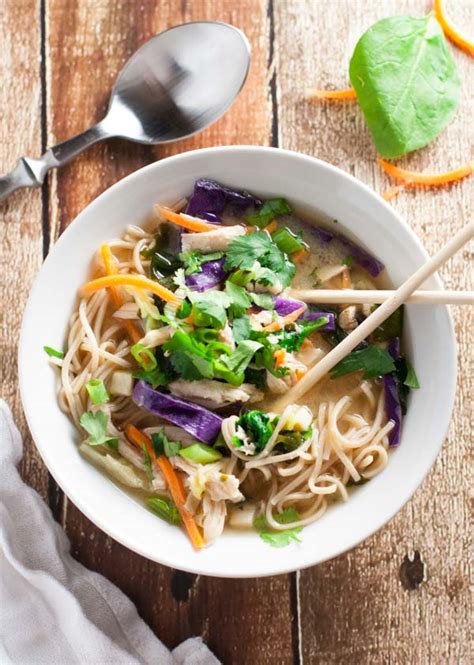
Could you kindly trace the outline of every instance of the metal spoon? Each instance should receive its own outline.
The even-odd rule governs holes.
[[[217,22],[194,22],[171,28],[150,39],[129,59],[119,75],[112,92],[106,116],[97,124],[84,132],[49,149],[38,159],[22,157],[13,171],[0,179],[0,201],[20,187],[41,187],[49,169],[63,166],[88,147],[111,137],[119,137],[146,144],[156,144],[179,140],[201,131],[215,121],[229,108],[245,82],[250,64],[250,46],[244,34],[233,26]]]

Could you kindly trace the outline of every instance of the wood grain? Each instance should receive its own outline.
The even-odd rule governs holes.
[[[466,466],[471,438],[473,379],[472,365],[473,317],[470,308],[453,308],[459,351],[459,376],[456,404],[450,434],[432,472],[412,500],[387,527],[352,552],[299,574],[301,653],[303,662],[412,663],[468,662],[472,656],[470,633],[470,526],[468,510],[472,473]],[[356,103],[310,104],[304,98],[306,87],[343,87],[348,83],[347,63],[357,37],[378,18],[398,14],[422,15],[430,6],[415,0],[308,2],[293,0],[275,3],[275,26],[277,63],[278,121],[281,146],[313,155],[339,165],[382,193],[392,185],[376,166],[376,154]],[[473,178],[448,189],[407,191],[392,203],[419,235],[430,254],[443,245],[469,218],[472,209],[474,186]],[[445,170],[472,160],[474,144],[473,109],[474,69],[472,59],[453,48],[463,86],[462,105],[454,121],[433,144],[402,161],[400,165],[415,169]],[[446,288],[469,289],[471,276],[466,269],[470,259],[468,247],[452,259],[442,272]],[[463,27],[474,24],[474,3],[462,0],[448,5],[453,18]]]
[[[42,192],[38,190],[19,190],[0,206],[0,266],[0,286],[2,295],[1,314],[1,350],[2,396],[11,407],[21,431],[27,440],[26,450],[21,466],[22,475],[46,498],[48,493],[48,474],[31,440],[20,404],[17,376],[17,344],[22,314],[33,278],[41,264],[43,254],[42,239]],[[40,58],[41,40],[38,4],[35,0],[1,0],[0,38],[1,60],[0,75],[0,115],[2,138],[0,144],[0,173],[6,173],[12,169],[21,155],[37,156],[41,151],[41,81]]]

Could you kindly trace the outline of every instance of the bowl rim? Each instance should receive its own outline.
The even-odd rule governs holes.
[[[367,521],[368,526],[360,529],[359,534],[349,547],[341,544],[330,554],[296,565],[268,562],[269,570],[255,573],[229,571],[224,574],[220,571],[216,572],[200,566],[199,557],[195,557],[190,565],[175,562],[171,556],[166,553],[151,554],[128,540],[96,515],[93,508],[83,502],[74,489],[66,488],[60,473],[42,440],[40,429],[32,419],[29,408],[25,339],[27,335],[28,314],[36,295],[40,276],[45,266],[52,262],[71,234],[77,232],[78,225],[101,203],[114,196],[121,187],[143,177],[165,164],[182,162],[195,155],[205,157],[220,153],[278,153],[289,159],[294,159],[314,165],[333,173],[337,177],[355,184],[364,194],[382,204],[386,211],[408,234],[413,244],[426,261],[429,257],[421,241],[403,217],[376,192],[357,178],[338,167],[318,158],[294,151],[274,147],[245,145],[233,145],[195,149],[167,157],[144,166],[122,178],[90,202],[72,221],[54,244],[34,279],[22,317],[18,349],[18,373],[21,402],[28,426],[37,449],[48,470],[63,492],[86,517],[109,536],[130,550],[162,565],[192,573],[215,577],[238,578],[254,578],[285,574],[317,565],[352,550],[391,521],[421,486],[432,468],[446,438],[452,418],[457,380],[457,347],[452,315],[448,305],[440,305],[447,315],[449,334],[445,339],[447,348],[452,354],[451,373],[445,379],[445,423],[439,436],[439,443],[432,447],[431,454],[425,453],[426,459],[423,472],[419,476],[416,485],[399,500],[391,510],[375,521]],[[433,277],[435,290],[442,290],[444,286],[437,272]]]

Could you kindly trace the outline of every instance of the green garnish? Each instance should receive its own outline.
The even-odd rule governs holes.
[[[352,255],[348,255],[343,259],[342,264],[343,265],[347,266],[348,268],[352,267],[352,266],[354,262],[354,258]]]
[[[376,342],[384,342],[396,337],[400,337],[402,333],[404,313],[404,309],[403,305],[396,310],[379,326],[373,332],[370,339]],[[377,309],[376,305],[373,310]]]
[[[154,514],[172,525],[179,525],[181,522],[179,512],[174,503],[166,497],[154,497],[146,499],[146,504]]]
[[[222,458],[222,454],[211,446],[201,443],[197,443],[185,448],[181,448],[178,454],[184,458],[200,464],[208,464],[216,461]]]
[[[406,363],[407,373],[405,378],[403,382],[404,385],[412,389],[419,389],[420,387],[419,381],[414,368],[409,361],[405,361]]]
[[[459,103],[460,85],[455,63],[440,26],[431,12],[425,17],[396,16],[380,20],[365,32],[356,45],[349,67],[350,78],[377,150],[384,158],[395,158],[427,145],[447,126]]]
[[[104,384],[101,379],[91,379],[85,386],[88,393],[94,405],[100,405],[105,403],[109,400],[109,396]]]
[[[278,198],[274,199],[271,199],[265,202],[261,208],[254,214],[247,216],[246,220],[248,224],[262,228],[266,226],[276,217],[287,214],[291,214],[292,211],[287,201],[283,198]]]
[[[320,317],[313,321],[301,322],[293,326],[294,330],[283,330],[279,335],[278,347],[279,346],[290,352],[299,350],[305,339],[313,332],[325,326],[328,322],[328,317]]]
[[[254,355],[263,345],[259,342],[248,340],[243,340],[238,345],[236,349],[228,356],[223,355],[216,364],[220,375],[230,383],[234,385],[240,385],[244,379],[244,373],[251,360]],[[226,371],[230,369],[230,374]],[[222,369],[221,365],[225,366]]]
[[[264,449],[274,430],[275,420],[271,421],[268,415],[259,410],[252,410],[244,413],[237,422],[237,426],[242,427],[249,436],[251,441],[255,446],[256,452],[259,452]]]
[[[267,543],[273,547],[283,547],[287,546],[293,542],[302,542],[297,534],[302,531],[302,527],[278,531],[270,528],[263,514],[255,519],[254,525],[261,538]],[[278,523],[283,524],[291,523],[301,519],[299,514],[294,508],[289,508],[280,513],[274,514],[274,518]]]
[[[201,271],[202,267],[202,264],[207,262],[220,259],[224,256],[224,252],[216,252],[208,254],[203,254],[194,250],[194,252],[186,252],[179,255],[185,266],[185,275],[190,275]]]
[[[249,292],[244,288],[230,281],[227,281],[225,287],[225,291],[229,298],[230,302],[229,311],[234,318],[242,316],[251,306],[252,302]]]
[[[139,365],[147,372],[154,370],[157,366],[157,361],[153,352],[153,351],[141,343],[136,343],[131,347],[130,351],[132,355]]]
[[[309,247],[307,243],[303,241],[301,236],[293,232],[287,227],[282,227],[272,234],[273,241],[276,243],[280,250],[289,255],[304,250],[308,250]]]
[[[259,307],[266,310],[273,310],[275,306],[273,298],[270,294],[266,293],[250,293],[250,296],[254,304]]]
[[[62,359],[64,358],[64,353],[60,351],[58,351],[51,347],[47,346],[43,346],[43,350],[47,353],[48,356],[57,358]]]
[[[289,286],[295,274],[296,269],[294,263],[278,247],[273,241],[270,235],[263,230],[255,233],[237,237],[228,246],[225,269],[255,270],[259,266],[267,270],[264,275],[257,276],[257,280],[265,280],[269,282],[276,277],[284,287]]]
[[[353,351],[340,361],[333,369],[331,373],[331,378],[333,379],[341,377],[359,370],[363,370],[363,378],[366,379],[372,377],[382,376],[395,370],[395,365],[393,359],[387,351],[375,345],[369,345],[365,348],[357,351]]]
[[[250,320],[249,316],[244,315],[238,318],[234,318],[232,325],[232,332],[234,340],[237,344],[243,340],[249,339],[252,331]]]
[[[157,456],[164,455],[167,457],[171,457],[177,455],[181,448],[181,442],[174,442],[169,440],[163,430],[160,431],[152,434],[151,437],[154,450]]]
[[[113,447],[114,442],[118,444],[118,438],[109,436],[107,432],[109,417],[106,413],[98,410],[95,414],[89,411],[83,413],[80,419],[81,426],[88,432],[89,436],[86,442],[93,446],[107,443]]]
[[[166,385],[172,380],[170,376],[164,371],[161,368],[157,367],[154,369],[149,371],[145,370],[139,370],[133,373],[133,377],[144,381],[150,384],[154,388],[162,385]]]

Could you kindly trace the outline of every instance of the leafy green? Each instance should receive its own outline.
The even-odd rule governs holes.
[[[131,347],[130,351],[132,355],[137,362],[144,370],[148,372],[154,370],[157,366],[157,361],[154,354],[152,350],[140,343],[136,343]]]
[[[403,380],[404,385],[410,388],[415,389],[419,389],[420,387],[419,381],[414,368],[408,361],[406,361],[407,373],[404,382]]]
[[[250,293],[250,296],[255,305],[263,309],[268,310],[274,310],[275,304],[273,298],[270,294],[266,293]]]
[[[234,339],[237,344],[243,340],[249,339],[252,331],[249,316],[244,315],[238,318],[234,318],[232,325],[232,331]]]
[[[180,448],[179,455],[183,457],[199,464],[208,464],[216,461],[222,458],[222,454],[209,445],[201,443],[196,443],[184,448]]]
[[[178,454],[181,448],[181,442],[176,442],[170,441],[167,437],[163,429],[161,431],[153,433],[151,436],[153,448],[157,456],[164,455],[167,457],[171,457]]]
[[[283,452],[290,452],[296,449],[305,441],[312,435],[312,427],[304,432],[294,431],[283,431],[278,434],[277,439],[277,444],[275,447],[276,450]]]
[[[238,345],[231,355],[221,357],[222,363],[231,371],[238,375],[242,374],[242,375],[256,351],[262,348],[262,343],[250,340],[243,340]]]
[[[279,346],[290,352],[297,351],[300,349],[303,342],[310,334],[328,323],[328,317],[320,317],[314,321],[302,322],[294,325],[292,330],[283,330],[279,335],[279,339],[278,346]]]
[[[255,446],[256,452],[260,452],[265,446],[273,433],[274,427],[274,421],[272,421],[268,415],[259,410],[252,410],[244,413],[237,422],[237,426],[242,427],[249,436],[251,441]]]
[[[179,525],[181,522],[179,512],[174,503],[166,497],[154,497],[146,499],[146,504],[155,515],[173,525]]]
[[[176,315],[178,319],[185,319],[190,315],[192,310],[192,306],[190,302],[186,299],[185,299],[177,310]]]
[[[302,531],[302,527],[278,531],[270,528],[263,514],[255,519],[254,525],[262,540],[274,547],[283,547],[287,546],[293,542],[301,542],[301,539],[296,535]],[[299,513],[294,508],[288,508],[281,513],[274,514],[274,520],[281,524],[286,524],[291,523],[300,519]]]
[[[155,357],[157,365],[154,369],[150,370],[141,369],[134,372],[133,377],[144,381],[150,384],[154,388],[155,388],[161,385],[167,385],[173,378],[172,368],[169,360],[166,358],[162,349],[158,347],[155,351]]]
[[[224,252],[216,252],[208,254],[203,254],[196,251],[185,252],[180,255],[180,257],[185,266],[184,270],[186,275],[190,275],[201,271],[202,264],[211,261],[220,259],[224,256]]]
[[[261,390],[265,390],[267,387],[266,372],[265,370],[248,367],[245,372],[244,382],[249,383],[254,385]]]
[[[290,254],[310,248],[307,243],[303,241],[301,236],[295,233],[287,227],[282,227],[272,234],[273,241],[276,243],[280,250],[288,254]]]
[[[219,330],[225,327],[227,320],[226,309],[219,304],[210,299],[202,299],[204,300],[194,302],[192,309],[194,318],[194,325],[201,327],[210,327]]]
[[[352,255],[348,255],[343,259],[342,264],[350,268],[353,264],[354,262],[354,258]]]
[[[292,211],[287,201],[283,198],[277,198],[275,199],[271,199],[265,202],[261,208],[254,214],[247,216],[247,223],[261,228],[266,226],[276,217],[286,214],[291,214]]]
[[[384,375],[395,370],[395,365],[393,359],[387,351],[375,345],[368,345],[366,348],[356,351],[351,352],[334,367],[331,373],[331,378],[334,379],[354,372],[359,370],[363,370],[363,379]]]
[[[272,240],[269,234],[264,231],[260,231],[255,233],[237,237],[229,244],[225,266],[227,270],[235,269],[246,270],[251,270],[255,268],[255,263],[266,269],[270,276],[276,276],[284,287],[289,286],[296,270],[294,263],[278,247]],[[265,277],[260,276],[256,280],[265,279]]]
[[[214,374],[212,364],[212,359],[209,357],[206,345],[196,340],[193,336],[177,330],[171,339],[166,342],[163,346],[163,351],[172,353],[169,358],[171,363],[178,375],[187,380],[194,380],[202,378],[213,378]]]
[[[115,442],[118,443],[118,438],[109,436],[107,432],[109,417],[106,413],[98,410],[95,414],[89,411],[83,413],[80,418],[80,425],[90,434],[86,442],[93,446],[107,443],[112,444]]]
[[[225,287],[225,291],[228,296],[230,301],[230,305],[229,307],[232,317],[240,317],[250,308],[252,303],[249,292],[247,292],[245,288],[227,280]]]
[[[377,150],[385,158],[395,158],[427,145],[446,127],[459,103],[460,84],[455,64],[440,26],[433,15],[422,18],[399,16],[382,19],[376,23],[363,34],[356,46],[350,62],[349,74]]]
[[[100,405],[105,403],[109,400],[109,396],[104,384],[101,379],[92,379],[84,385],[94,405]]]
[[[396,310],[379,326],[375,329],[371,336],[371,340],[377,342],[384,342],[396,337],[401,337],[403,326],[404,310],[403,305]]]
[[[43,350],[47,353],[48,356],[57,358],[62,359],[64,358],[64,353],[60,351],[58,351],[53,348],[49,346],[43,346]]]

